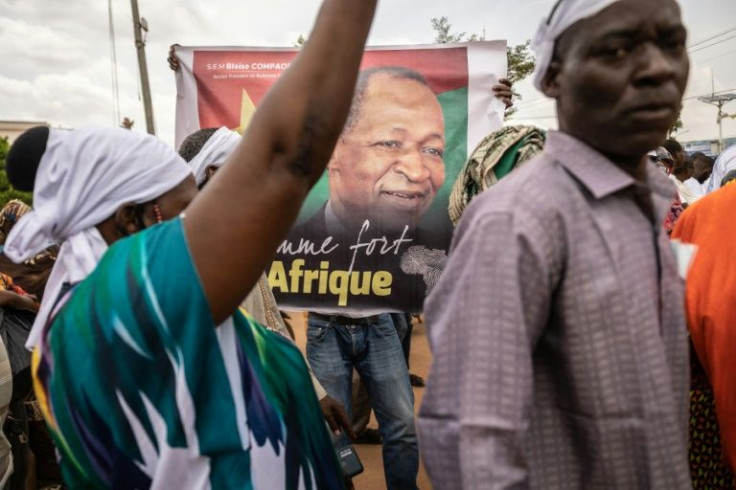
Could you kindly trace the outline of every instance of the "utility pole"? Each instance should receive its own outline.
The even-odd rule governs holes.
[[[736,94],[732,93],[726,93],[726,94],[706,96],[697,98],[700,101],[711,105],[715,105],[718,109],[717,121],[719,128],[719,138],[718,142],[719,146],[719,153],[724,152],[723,130],[722,123],[725,118],[731,118],[734,116],[723,112],[723,106],[727,103],[736,100]]]
[[[146,122],[147,132],[152,135],[155,134],[153,111],[147,67],[145,51],[145,43],[142,35],[142,31],[148,32],[147,21],[140,19],[137,0],[131,0],[134,30],[134,34],[141,80],[141,86]]]

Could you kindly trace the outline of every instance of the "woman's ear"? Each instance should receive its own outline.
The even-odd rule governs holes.
[[[215,174],[217,171],[219,167],[218,167],[214,165],[211,165],[207,167],[205,171],[205,175],[207,180],[211,179]]]
[[[113,216],[116,228],[122,236],[127,236],[135,233],[141,230],[141,219],[139,213],[139,206],[133,203],[126,203],[117,210]]]
[[[133,203],[126,203],[115,211],[115,213],[101,223],[96,225],[106,243],[110,245],[118,240],[134,233],[140,229],[138,214],[137,205]]]

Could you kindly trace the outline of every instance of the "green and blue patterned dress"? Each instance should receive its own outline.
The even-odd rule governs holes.
[[[216,329],[185,240],[181,219],[175,219],[118,242],[109,249],[91,275],[64,295],[34,357],[35,389],[58,448],[64,477],[69,488],[274,489],[342,489],[341,473],[302,357],[293,343],[261,327],[240,311]]]

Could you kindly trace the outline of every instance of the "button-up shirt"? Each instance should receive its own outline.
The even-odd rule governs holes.
[[[689,383],[687,338],[683,307],[683,287],[668,240],[661,225],[676,190],[654,166],[648,166],[644,182],[637,181],[600,153],[566,134],[551,132],[543,154],[478,197],[467,210],[455,234],[447,267],[425,306],[434,362],[419,417],[420,448],[435,489],[500,489],[511,488],[574,489],[616,488],[691,489],[686,449]]]

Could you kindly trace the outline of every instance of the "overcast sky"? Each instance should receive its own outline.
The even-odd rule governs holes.
[[[56,126],[75,127],[89,123],[115,125],[111,78],[111,58],[107,0],[0,0],[0,120],[27,120],[46,121]],[[173,142],[175,97],[174,77],[165,60],[169,44],[176,43],[193,46],[291,46],[300,34],[308,34],[320,2],[314,0],[139,0],[140,12],[150,27],[146,46],[153,98],[157,134],[166,141]],[[448,16],[456,31],[485,34],[487,39],[507,39],[512,46],[532,37],[541,18],[551,7],[555,0],[382,0],[369,40],[371,45],[432,43],[434,35],[429,22],[433,17]],[[684,128],[678,137],[682,141],[717,138],[716,109],[697,101],[696,96],[732,89],[736,92],[736,0],[681,0],[685,22],[690,31],[690,45],[727,31],[727,33],[692,48],[692,73],[683,115]],[[135,120],[135,130],[145,131],[132,26],[130,0],[112,0],[116,44],[120,113]],[[516,103],[520,110],[513,121],[554,128],[554,106],[526,81],[518,85],[524,98]],[[736,119],[724,122],[725,137],[736,137]],[[736,101],[726,106],[727,112],[736,113]]]

